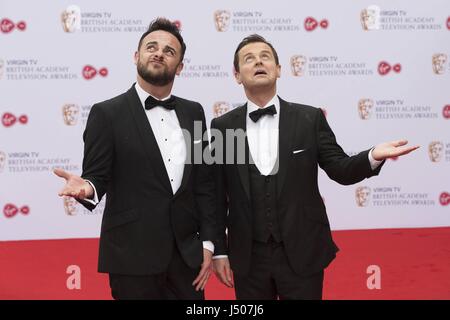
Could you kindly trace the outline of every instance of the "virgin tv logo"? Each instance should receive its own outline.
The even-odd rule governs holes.
[[[450,193],[446,192],[442,192],[439,198],[440,204],[443,206],[447,206],[450,202]]]
[[[83,69],[82,71],[82,75],[86,80],[90,80],[97,76],[97,74],[101,76],[102,77],[107,77],[108,73],[108,69],[104,67],[99,69],[98,72],[96,68],[90,65],[86,65]]]
[[[320,28],[325,29],[327,29],[329,25],[329,23],[327,19],[324,19],[319,22],[315,18],[311,17],[307,17],[304,22],[304,26],[306,31],[310,32],[313,31],[320,26]]]
[[[4,215],[8,218],[12,218],[16,216],[16,215],[20,213],[23,215],[27,215],[30,213],[30,209],[29,206],[26,205],[21,207],[20,208],[13,204],[9,203],[4,206],[3,211]]]
[[[22,115],[18,117],[17,117],[13,114],[9,112],[7,112],[2,115],[2,122],[3,126],[8,127],[10,127],[17,123],[17,122],[24,125],[28,123],[28,116],[26,115]]]
[[[383,76],[388,74],[392,71],[391,70],[396,73],[400,73],[402,68],[401,66],[402,65],[398,63],[392,66],[387,62],[385,61],[383,61],[379,63],[378,68],[378,73]]]
[[[11,32],[15,29],[19,30],[20,31],[24,31],[26,28],[26,23],[23,21],[21,21],[16,24],[11,20],[7,18],[3,18],[0,22],[0,30],[1,32],[6,34]]]

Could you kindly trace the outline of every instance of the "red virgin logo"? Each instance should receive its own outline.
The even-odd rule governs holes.
[[[383,76],[388,74],[391,70],[396,73],[400,73],[401,71],[401,64],[398,63],[392,66],[387,62],[385,61],[383,61],[379,63],[378,68],[378,73]]]
[[[449,119],[450,117],[450,105],[445,105],[447,106],[444,106],[442,113],[444,118],[447,119]]]
[[[11,20],[7,18],[3,18],[0,22],[0,31],[4,33],[9,33],[13,31],[16,28],[21,31],[24,31],[26,28],[26,23],[23,21],[21,21],[16,24]]]
[[[20,208],[13,204],[9,203],[4,206],[3,211],[4,215],[8,218],[12,218],[18,214],[19,213],[23,214],[24,215],[28,215],[30,212],[30,208],[27,206],[26,205],[21,207]]]
[[[323,29],[327,29],[329,24],[327,19],[324,19],[319,22],[314,18],[312,17],[307,17],[304,22],[304,26],[306,31],[310,31],[309,32],[314,30],[319,26]]]
[[[176,20],[172,22],[177,28],[177,29],[181,31],[181,27],[182,25],[180,20]]]
[[[28,117],[26,115],[22,115],[17,118],[15,115],[9,112],[7,112],[2,115],[2,123],[5,127],[9,127],[13,126],[16,122],[18,122],[25,125],[28,121]]]
[[[106,77],[108,74],[108,69],[104,67],[100,69],[97,71],[94,67],[90,65],[87,65],[83,68],[82,73],[83,77],[87,80],[91,80],[92,79],[98,74],[103,77]]]
[[[450,194],[447,192],[442,192],[439,199],[441,205],[445,206],[449,204],[450,202]]]

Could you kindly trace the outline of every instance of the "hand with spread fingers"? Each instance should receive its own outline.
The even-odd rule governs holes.
[[[56,175],[66,180],[66,184],[62,190],[57,194],[60,196],[69,196],[81,200],[85,199],[89,199],[93,197],[94,191],[91,185],[79,176],[70,173],[64,170],[58,168],[53,171]]]

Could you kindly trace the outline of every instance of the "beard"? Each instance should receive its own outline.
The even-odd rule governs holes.
[[[140,77],[152,85],[157,86],[164,86],[174,81],[174,80],[176,73],[176,69],[172,71],[167,70],[169,69],[165,65],[164,68],[161,72],[156,73],[151,71],[146,68],[145,64],[144,64],[139,60],[137,64],[137,71]]]

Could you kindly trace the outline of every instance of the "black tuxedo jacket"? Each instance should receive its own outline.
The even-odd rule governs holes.
[[[356,183],[364,179],[378,174],[382,166],[372,171],[368,157],[369,149],[351,157],[347,156],[337,142],[333,133],[320,109],[304,105],[291,103],[280,99],[279,140],[279,148],[277,186],[277,211],[282,237],[290,265],[297,274],[308,275],[324,269],[334,258],[338,249],[332,239],[329,222],[324,204],[318,188],[318,165],[324,170],[330,178],[341,184],[347,185]],[[245,275],[249,270],[252,247],[252,223],[251,202],[249,188],[248,159],[245,164],[217,164],[214,171],[217,185],[218,217],[218,235],[216,239],[215,255],[228,254],[231,267],[236,274]],[[246,120],[247,106],[243,105],[212,121],[210,129],[217,129],[224,134],[225,145],[227,145],[225,129],[246,129]],[[248,144],[246,140],[245,147],[248,155]],[[212,149],[217,153],[215,142]],[[225,161],[227,150],[223,150]],[[235,146],[234,157],[236,158],[237,151]]]
[[[99,271],[103,272],[132,275],[145,275],[163,272],[169,263],[176,244],[185,262],[192,268],[199,268],[203,259],[202,240],[214,240],[216,200],[212,168],[204,163],[196,164],[185,164],[181,185],[178,191],[173,194],[160,151],[143,107],[133,85],[127,92],[109,100],[94,105],[89,115],[84,135],[85,142],[82,177],[92,182],[97,190],[99,199],[106,194],[106,200],[101,229],[99,255]],[[177,97],[175,109],[181,128],[189,130],[191,137],[185,136],[187,155],[189,147],[194,150],[194,140],[202,140],[196,147],[207,147],[208,143],[200,135],[207,130],[202,106],[198,103]],[[198,137],[194,137],[194,121],[201,122],[202,131]],[[83,205],[92,211],[94,207],[91,203],[82,201]]]

